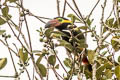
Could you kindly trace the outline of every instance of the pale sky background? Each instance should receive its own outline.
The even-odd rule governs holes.
[[[57,16],[56,1],[57,0],[23,0],[24,4],[24,6],[27,10],[28,9],[34,14],[38,16],[44,17],[53,18]],[[28,21],[28,23],[30,30],[32,42],[33,50],[42,50],[42,47],[39,41],[39,36],[38,32],[35,31],[41,27],[45,27],[43,26],[45,25],[38,20],[32,17],[27,17]],[[6,57],[8,58],[8,62],[5,68],[0,71],[0,75],[4,75],[5,74],[10,75],[14,75],[14,72],[9,53],[6,47],[1,43],[0,44],[0,48],[1,52],[0,54],[0,58]],[[91,10],[98,0],[76,0],[76,1],[79,6],[79,8],[82,14],[86,16],[87,15],[89,14]],[[102,4],[104,0],[101,0],[101,1],[95,10],[94,9],[93,16],[90,18],[95,18],[94,21],[95,24],[92,26],[97,25],[97,29],[99,29],[100,25],[98,24],[101,22],[99,22],[101,14],[101,2]],[[17,24],[18,22],[18,15],[16,9],[10,9],[10,14],[12,14],[12,20],[16,22]],[[112,7],[112,0],[108,0],[107,6],[105,10],[105,18],[108,17],[108,13],[111,11]],[[88,38],[88,43],[89,49],[93,49],[93,51],[96,47],[96,44],[91,40],[93,39]],[[60,48],[58,55],[61,59],[65,58],[64,52],[65,52],[64,48]],[[66,18],[69,13],[73,13],[71,9],[67,7],[67,9],[65,13],[65,16]],[[19,45],[17,41],[15,41],[17,39],[11,39],[13,38],[9,39],[11,45],[13,42],[17,44],[18,44],[17,46],[21,47]],[[20,76],[22,76],[21,80],[28,80],[26,73],[25,73]],[[11,33],[11,32],[7,26],[6,23],[3,28],[2,26],[2,29],[7,29],[8,31],[6,32],[10,33]],[[64,0],[60,0],[61,12],[62,14],[63,4]],[[0,78],[0,80],[13,80],[15,79],[9,78]],[[32,68],[29,65],[28,69],[32,76]],[[54,78],[54,74],[52,78],[51,76],[49,80],[57,80],[55,79]],[[68,3],[69,1],[71,5],[72,4],[72,0],[68,0]],[[14,60],[18,60],[19,59],[15,57]],[[62,69],[61,71],[57,71],[60,73],[61,73]],[[14,53],[13,56],[15,56]],[[30,68],[31,70],[31,71],[29,70]],[[13,47],[12,44],[11,46]],[[26,32],[25,30],[24,32]],[[18,66],[17,64],[16,66]]]

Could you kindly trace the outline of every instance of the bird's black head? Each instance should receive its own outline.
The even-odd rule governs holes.
[[[59,30],[62,30],[67,29],[67,26],[72,24],[73,23],[69,20],[65,18],[61,17],[57,17],[53,19],[48,22],[47,23],[45,26],[45,28],[55,27],[56,28]]]

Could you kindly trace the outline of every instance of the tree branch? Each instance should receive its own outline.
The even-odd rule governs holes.
[[[60,3],[59,5],[60,1],[59,0],[55,0],[57,1],[57,11],[59,18],[60,16]]]

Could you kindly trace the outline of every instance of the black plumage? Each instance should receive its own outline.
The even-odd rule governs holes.
[[[46,26],[47,28],[54,27],[60,31],[67,35],[67,36],[62,36],[62,39],[70,43],[71,43],[72,46],[77,47],[78,45],[73,42],[70,41],[70,38],[73,37],[74,38],[75,37],[79,40],[83,40],[81,39],[85,40],[85,38],[80,29],[79,30],[75,30],[78,28],[76,26],[71,23],[73,22],[69,22],[71,21],[66,18],[61,17],[57,17],[47,23]],[[84,55],[82,61],[84,63],[87,65],[89,71],[92,71],[92,67],[88,60],[86,55]],[[72,25],[72,29],[68,28],[68,25]],[[81,51],[80,49],[78,53],[81,53],[82,49]],[[76,35],[81,34],[78,36]],[[67,37],[68,35],[70,37]]]

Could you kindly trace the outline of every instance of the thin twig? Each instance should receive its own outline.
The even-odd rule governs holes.
[[[92,9],[88,16],[88,20],[97,6],[99,4],[100,0],[98,0],[94,7]]]
[[[42,16],[37,16],[33,14],[30,16],[33,16],[37,18],[49,20],[51,20],[51,18],[41,17]],[[30,14],[32,13],[30,12],[29,12]]]
[[[55,69],[53,67],[52,69],[57,79],[58,80],[60,80],[57,74]]]
[[[120,11],[119,13],[119,5],[118,0],[116,0],[116,8],[117,18],[118,28],[120,28],[120,24],[119,15]]]
[[[14,53],[15,53],[16,56],[18,56],[18,55],[13,49],[8,46],[7,45],[4,41],[0,39],[0,43],[1,42],[8,48]]]
[[[34,15],[33,13],[31,13],[28,9],[26,9],[22,6],[20,4],[16,3],[19,7],[22,8],[24,11],[28,12],[28,13],[30,16],[33,16],[38,19],[38,20],[41,21],[42,23],[46,24],[46,22],[39,18],[43,18],[43,17],[39,17]],[[50,19],[50,18],[46,18],[46,19]],[[44,19],[45,19],[45,18]]]
[[[62,16],[63,18],[65,13],[66,7],[66,0],[64,2],[64,6]]]
[[[22,11],[24,15],[24,18],[25,22],[28,35],[30,48],[30,54],[32,61],[37,73],[38,73],[40,78],[42,79],[40,80],[44,80],[37,66],[35,62],[34,57],[32,53],[32,45],[31,40],[30,33],[27,21],[26,16],[24,12],[23,3],[22,5],[22,0],[21,1],[21,5]]]
[[[114,3],[111,11],[109,15],[106,20],[108,20],[112,14],[114,10]]]
[[[70,8],[76,15],[78,17],[81,19],[81,18],[77,13],[67,1],[68,0],[65,0],[67,4]]]
[[[58,76],[63,80],[65,80],[59,73],[55,71]]]
[[[16,35],[17,38],[19,38],[20,33],[22,37],[28,49],[29,49],[29,46],[26,39],[24,34],[22,33],[21,29],[18,29],[18,27],[15,29],[19,32],[18,36]],[[8,21],[11,21],[11,23],[9,23],[9,24],[13,23],[11,24],[16,27],[17,26],[11,19]],[[12,28],[12,27],[11,26],[11,28]],[[13,29],[13,31],[14,31],[14,30]]]
[[[16,44],[13,43],[13,44],[15,47],[17,51],[18,54],[19,50],[16,45]]]
[[[84,18],[83,18],[81,13],[75,1],[76,0],[72,0],[74,5],[76,8],[81,18],[84,20]]]
[[[9,51],[12,62],[15,72],[15,75],[19,75],[18,74],[15,64],[12,54],[10,49],[8,47],[8,52]],[[5,41],[7,45],[8,46],[10,45],[8,43],[6,38]]]
[[[98,41],[99,38],[94,31],[91,30],[89,26],[84,19],[75,1],[76,0],[72,0],[74,4],[74,5],[76,8],[79,14],[78,16],[81,16],[79,18],[81,19],[87,28],[91,31],[93,31],[90,33],[92,33]]]
[[[24,15],[25,24],[26,24],[27,33],[29,41],[30,50],[32,53],[32,46],[30,33],[28,24],[24,11],[22,9],[22,11]],[[23,5],[22,4],[22,6],[23,6]]]
[[[104,17],[105,9],[107,1],[108,0],[105,0],[103,5],[101,5],[102,9],[102,12],[101,21],[100,34],[100,38],[102,38],[103,31],[104,21]]]
[[[27,74],[29,80],[31,80],[30,75],[25,65],[24,64],[23,62],[23,67],[25,70]]]
[[[50,42],[48,42],[48,43],[52,49],[55,55],[58,60],[58,61],[66,73],[69,75],[69,74],[65,68],[57,55],[55,49],[54,51],[54,46],[53,48]]]
[[[0,77],[11,78],[16,78],[16,76],[8,76],[0,75]]]
[[[102,40],[102,44],[108,37],[109,35],[110,37],[111,32],[107,33],[109,34],[106,34]]]
[[[60,16],[60,3],[59,5],[60,1],[59,0],[55,0],[57,1],[57,11],[59,18]]]
[[[17,36],[9,22],[6,23],[9,25],[9,26],[14,35],[23,47],[26,48],[27,52],[31,55],[31,54],[27,49],[22,42]],[[42,79],[40,80],[44,80],[36,64],[33,56],[31,56],[31,59],[35,68],[36,72],[38,73],[40,78]]]
[[[120,28],[116,28],[108,27],[104,22],[104,26],[109,29],[111,30],[109,31],[120,31]]]
[[[49,67],[51,67],[57,79],[60,80],[59,77],[64,80],[64,78],[61,75],[57,73],[55,69],[54,66],[51,66],[49,65],[48,58],[45,56],[45,58],[47,61],[48,70],[49,70]],[[48,74],[47,74],[47,79],[46,80],[48,80]],[[48,71],[49,72],[49,71]],[[59,77],[58,77],[59,76]]]
[[[47,23],[40,18],[42,18],[50,20],[52,19],[48,18],[47,18],[36,16],[29,11],[29,15],[35,17],[36,18],[43,23],[45,24]]]

